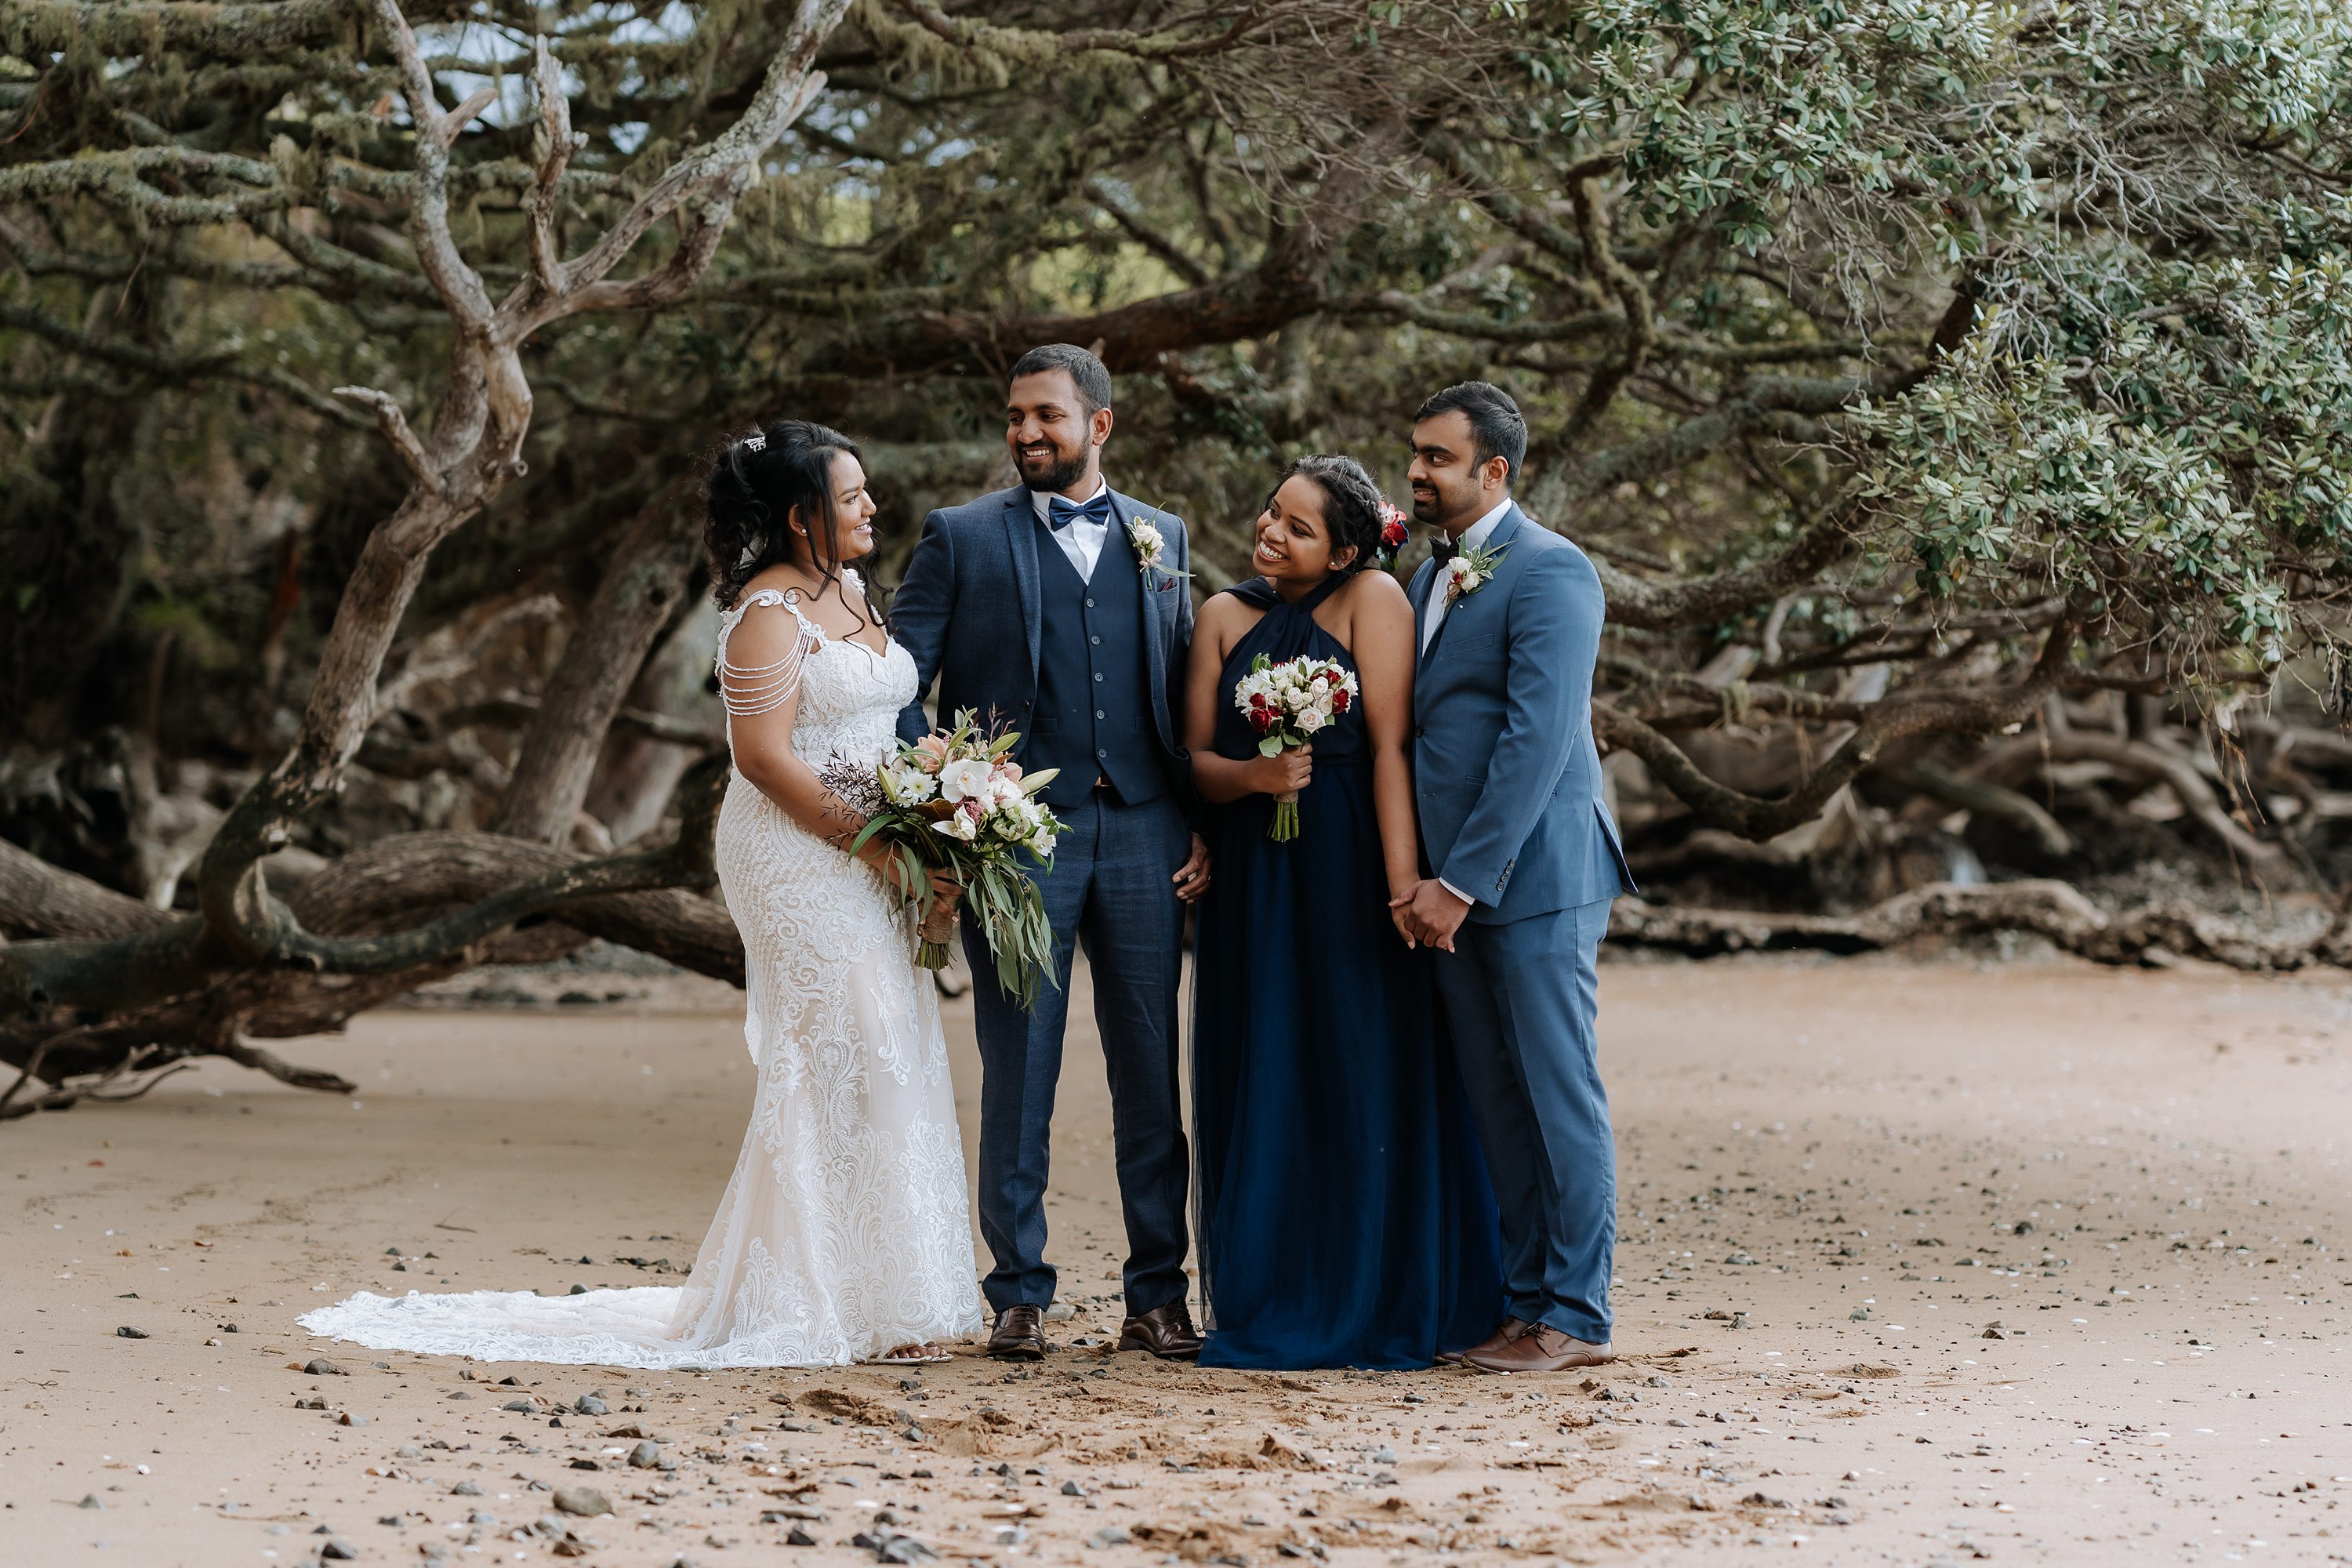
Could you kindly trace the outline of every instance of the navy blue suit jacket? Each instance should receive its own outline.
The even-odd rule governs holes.
[[[1041,637],[1040,533],[1030,491],[1018,486],[929,514],[890,613],[892,636],[913,656],[919,675],[916,698],[899,715],[898,733],[912,742],[930,731],[922,700],[937,683],[937,712],[945,723],[964,708],[1024,732],[1024,750],[1036,693]],[[1141,596],[1153,728],[1174,788],[1182,790],[1188,774],[1177,702],[1193,627],[1193,606],[1186,580],[1171,574],[1189,571],[1189,540],[1181,520],[1112,490],[1113,526],[1125,530],[1147,521],[1163,535],[1165,570],[1139,572],[1131,589]],[[1105,571],[1121,569],[1106,557]]]
[[[1485,548],[1499,556],[1493,578],[1450,605],[1430,647],[1418,658],[1414,692],[1414,776],[1424,856],[1433,872],[1474,902],[1468,920],[1497,924],[1613,897],[1634,888],[1602,797],[1601,765],[1590,720],[1592,680],[1604,614],[1603,590],[1591,562],[1571,542],[1534,523],[1514,504],[1490,533]],[[1425,562],[1409,585],[1419,646],[1435,566]]]

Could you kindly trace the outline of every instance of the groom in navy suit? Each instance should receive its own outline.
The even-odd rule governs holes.
[[[1183,522],[1108,488],[1099,458],[1113,424],[1110,375],[1097,355],[1068,343],[1034,348],[1012,366],[1006,436],[1022,485],[930,514],[892,607],[892,634],[915,658],[920,683],[898,728],[911,742],[929,731],[921,699],[936,681],[941,720],[967,709],[1024,735],[1016,755],[1026,771],[1060,770],[1042,795],[1066,826],[1039,887],[1056,942],[1057,976],[1027,1011],[1000,987],[979,931],[965,923],[983,1078],[978,1167],[979,1220],[995,1264],[982,1284],[995,1318],[988,1352],[1003,1359],[1038,1360],[1057,1274],[1045,1260],[1048,1133],[1062,1056],[1074,947],[1087,951],[1113,1109],[1114,1150],[1129,1253],[1122,1274],[1128,1310],[1119,1347],[1189,1360],[1202,1344],[1188,1315],[1188,1154],[1180,1110],[1177,1017],[1183,908],[1208,889],[1208,854],[1181,805],[1189,770],[1178,742],[1178,698],[1193,623]]]
[[[1615,1194],[1613,1135],[1596,1060],[1597,954],[1613,898],[1633,887],[1603,797],[1590,703],[1604,606],[1598,574],[1580,549],[1525,516],[1509,494],[1527,447],[1526,420],[1509,395],[1486,383],[1465,383],[1433,395],[1417,414],[1410,477],[1416,516],[1445,535],[1408,589],[1416,615],[1413,762],[1426,878],[1394,901],[1410,939],[1437,949],[1437,989],[1500,1207],[1507,1315],[1494,1335],[1461,1358],[1488,1371],[1550,1371],[1609,1360]]]

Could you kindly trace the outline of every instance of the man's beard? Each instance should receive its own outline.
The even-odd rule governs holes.
[[[1067,490],[1084,476],[1087,466],[1087,452],[1083,449],[1074,457],[1058,455],[1051,466],[1041,474],[1033,476],[1016,455],[1016,468],[1025,488],[1033,492],[1054,493]]]

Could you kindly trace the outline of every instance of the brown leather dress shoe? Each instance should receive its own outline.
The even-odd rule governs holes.
[[[1490,1351],[1483,1346],[1465,1355],[1465,1363],[1485,1371],[1497,1373],[1553,1372],[1601,1365],[1614,1359],[1610,1345],[1582,1342],[1549,1325],[1537,1324],[1497,1349]]]
[[[1192,1324],[1187,1303],[1181,1299],[1146,1313],[1129,1317],[1124,1321],[1118,1346],[1119,1350],[1142,1350],[1160,1359],[1191,1361],[1198,1357],[1205,1342]]]
[[[1507,1316],[1500,1326],[1486,1340],[1465,1351],[1442,1352],[1434,1358],[1441,1363],[1462,1363],[1472,1354],[1496,1352],[1527,1331],[1529,1326],[1528,1322],[1514,1316]]]
[[[1042,1324],[1044,1309],[1034,1305],[1016,1304],[999,1312],[985,1351],[992,1358],[1032,1362],[1042,1360],[1045,1351]]]

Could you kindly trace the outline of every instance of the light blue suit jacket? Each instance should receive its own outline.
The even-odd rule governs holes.
[[[1514,504],[1489,534],[1485,549],[1498,555],[1494,578],[1452,604],[1417,667],[1414,694],[1414,773],[1423,853],[1431,871],[1474,902],[1469,920],[1497,924],[1614,897],[1635,889],[1603,800],[1601,770],[1590,719],[1592,680],[1604,616],[1603,591],[1593,564],[1576,545],[1528,519]],[[1418,646],[1428,612],[1435,565],[1425,562],[1409,585]]]
[[[1031,731],[1043,633],[1038,528],[1030,491],[1018,486],[930,513],[890,609],[891,635],[912,654],[919,671],[917,698],[902,711],[898,727],[901,739],[915,741],[929,731],[921,700],[937,681],[939,720],[949,724],[962,708],[1024,733]],[[1182,521],[1111,490],[1113,526],[1128,531],[1139,518],[1150,521],[1163,536],[1165,570],[1137,573],[1129,590],[1141,595],[1145,652],[1154,731],[1172,787],[1181,791],[1189,774],[1175,705],[1192,633],[1193,609],[1187,582],[1189,541]]]

